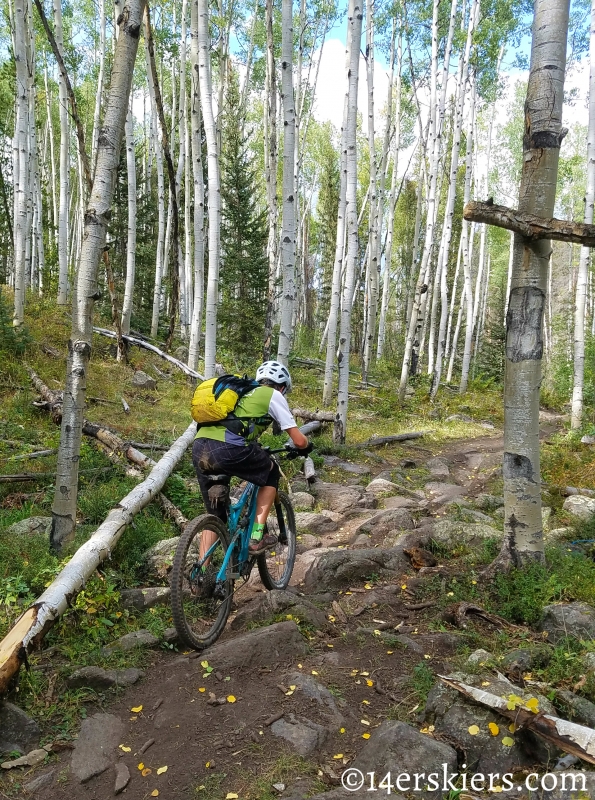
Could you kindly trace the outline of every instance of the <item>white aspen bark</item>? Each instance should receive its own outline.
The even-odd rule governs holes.
[[[335,431],[335,439],[344,444],[346,432],[348,404],[351,332],[351,314],[358,249],[357,182],[357,98],[362,25],[363,14],[359,0],[349,0],[348,24],[351,30],[347,76],[348,76],[348,107],[346,133],[346,210],[348,243],[341,312],[341,321],[337,356],[339,377]]]
[[[579,429],[582,423],[585,350],[585,314],[590,251],[587,247],[581,247],[575,297],[574,333],[573,383],[571,417],[571,429]],[[592,0],[591,12],[590,49],[589,106],[589,118],[587,142],[587,183],[586,187],[584,223],[592,224],[595,200],[595,0]]]
[[[151,327],[151,338],[157,338],[162,289],[162,280],[164,269],[165,206],[165,184],[164,177],[163,156],[158,134],[157,114],[154,82],[150,66],[148,49],[145,47],[149,93],[156,167],[157,175],[158,230],[156,249],[156,258]]]
[[[194,215],[193,219],[194,241],[194,297],[190,336],[188,365],[192,370],[197,370],[204,303],[204,180],[202,159],[199,72],[198,23],[198,0],[191,0],[191,53],[192,75],[191,111],[193,176],[194,194]]]
[[[543,315],[545,303],[548,260],[551,252],[551,241],[530,242],[515,234],[512,282],[507,318],[504,403],[505,407],[503,472],[505,509],[505,542],[499,563],[517,564],[544,559],[542,523],[539,436],[539,393],[543,347]],[[565,74],[569,3],[558,0],[535,0],[530,74],[525,105],[525,132],[523,140],[523,164],[518,209],[522,212],[549,218],[553,216],[560,144],[565,132],[561,125]]]
[[[433,245],[437,206],[437,192],[438,166],[440,145],[439,134],[439,119],[441,115],[441,109],[436,108],[438,63],[438,20],[439,0],[433,0],[432,35],[432,49],[430,73],[430,101],[429,140],[431,151],[429,186],[426,207],[426,225],[423,251],[417,284],[405,344],[399,388],[399,401],[403,402],[405,395],[415,337],[419,321],[419,313],[423,306],[426,299],[424,295],[431,252]],[[446,50],[445,60],[451,55]]]
[[[69,285],[68,276],[68,264],[69,220],[68,212],[69,206],[69,181],[70,161],[69,156],[70,130],[68,114],[68,100],[66,83],[60,71],[59,78],[60,138],[60,195],[58,241],[58,255],[59,267],[57,304],[66,305],[68,298]],[[61,4],[61,0],[53,0],[54,16],[54,33],[58,49],[62,57],[64,56]]]
[[[456,325],[451,345],[450,354],[447,373],[446,382],[450,384],[452,382],[452,378],[460,329],[461,325],[464,306],[466,293],[466,289],[465,284],[463,284]]]
[[[347,168],[346,159],[349,85],[344,102],[343,122],[341,134],[340,175],[340,183],[337,224],[335,254],[331,286],[331,295],[326,334],[327,341],[323,390],[323,406],[330,406],[333,392],[333,375],[336,353],[337,331],[341,294],[346,224],[346,204]],[[348,25],[347,36],[346,59],[349,64],[351,27]]]
[[[13,323],[16,328],[24,323],[25,296],[27,280],[26,268],[27,230],[28,162],[29,150],[28,127],[28,88],[26,4],[25,0],[15,0],[14,11],[14,47],[16,74],[16,103],[15,126],[13,142],[14,222],[14,308]]]
[[[453,281],[452,292],[449,309],[449,313],[446,336],[446,344],[444,358],[447,363],[449,362],[451,341],[452,325],[454,314],[454,310],[456,306],[458,283],[459,285],[460,270],[462,259],[462,243],[459,237],[459,243],[456,263],[455,274]]]
[[[448,315],[448,297],[447,274],[452,234],[461,138],[466,90],[467,86],[472,40],[476,22],[479,18],[480,6],[480,0],[474,0],[470,10],[466,44],[460,67],[460,82],[458,88],[457,108],[452,147],[449,185],[443,230],[442,249],[442,261],[439,267],[441,274],[440,280],[441,302],[441,312],[432,386],[430,392],[430,396],[433,400],[439,388],[443,366],[443,357],[445,349],[447,321]],[[473,126],[473,118],[475,111],[475,80],[471,76],[469,117],[471,129]]]
[[[186,314],[187,326],[183,338],[189,339],[193,312],[193,261],[191,211],[191,144],[188,114],[188,104],[186,104],[186,114],[184,122],[185,148],[186,153],[185,164],[184,191],[184,216],[185,232],[184,255],[184,264],[186,295]]]
[[[122,333],[126,335],[130,333],[130,324],[132,311],[135,276],[136,254],[137,207],[136,198],[136,164],[132,104],[130,104],[125,125],[125,137],[127,172],[128,200],[128,219],[125,289],[122,309],[121,326]],[[118,360],[122,355],[118,349]]]
[[[219,267],[220,255],[220,238],[221,204],[219,168],[219,156],[217,146],[217,130],[213,111],[209,29],[208,0],[198,0],[198,17],[197,34],[199,53],[199,78],[201,102],[207,146],[208,170],[208,218],[209,222],[208,241],[208,251],[209,257],[207,285],[205,346],[205,375],[207,379],[215,375]]]
[[[91,351],[93,307],[98,295],[97,272],[106,237],[116,179],[120,148],[126,119],[144,4],[144,0],[125,0],[120,19],[120,34],[116,46],[105,115],[98,141],[97,161],[93,186],[85,216],[84,235],[78,268],[76,301],[73,305],[72,328],[69,349],[55,493],[52,515],[51,544],[55,549],[73,538],[76,525],[76,508],[79,459],[86,389],[86,376]]]
[[[178,199],[178,208],[180,202],[182,177],[185,173],[187,155],[186,94],[186,40],[187,0],[183,0],[181,14],[180,62],[179,87],[179,100],[176,127],[178,131],[179,145],[176,175],[176,195]],[[189,308],[188,295],[192,287],[187,285],[189,276],[186,268],[189,255],[185,246],[185,257],[181,259],[179,251],[177,255],[180,280],[180,291],[179,306],[181,335],[184,340],[188,339],[189,329]],[[185,224],[185,232],[187,238],[189,226]],[[186,224],[186,207],[185,209],[185,222]]]
[[[296,211],[296,189],[294,179],[295,137],[295,114],[293,76],[293,33],[292,0],[282,0],[282,92],[284,135],[283,170],[283,215],[281,239],[281,254],[283,270],[283,285],[281,303],[281,315],[277,359],[287,366],[292,339],[292,325],[295,297]]]
[[[47,64],[44,69],[44,82],[46,98],[46,113],[48,121],[49,135],[50,159],[50,166],[51,170],[50,174],[52,206],[52,220],[53,234],[57,246],[58,240],[58,202],[56,190],[56,166],[54,140],[54,132],[51,111],[51,98],[49,88]]]
[[[136,514],[148,505],[160,492],[168,478],[191,444],[196,432],[196,425],[192,423],[157,463],[146,478],[119,502],[93,534],[76,552],[39,598],[21,615],[13,627],[0,643],[0,694],[6,694],[27,654],[38,648],[46,633],[72,604],[73,600],[103,561],[109,558],[121,536]]]
[[[366,58],[367,104],[368,124],[367,128],[369,156],[369,205],[367,281],[367,316],[364,331],[364,342],[362,376],[362,382],[366,383],[373,352],[373,348],[376,332],[377,310],[379,287],[379,222],[377,214],[378,197],[374,113],[374,23],[372,11],[372,2],[368,1],[366,5]]]
[[[98,134],[99,136],[100,118],[101,102],[103,91],[105,64],[106,36],[106,25],[105,0],[98,0],[99,10],[99,36],[100,40],[99,47],[99,69],[97,82],[95,106],[94,110],[92,140],[91,169],[93,170],[96,158]]]
[[[268,220],[268,239],[267,246],[269,282],[264,336],[263,359],[267,360],[270,356],[276,289],[275,285],[278,256],[278,232],[277,171],[277,114],[276,101],[277,89],[273,29],[273,0],[266,0],[265,7],[266,49],[265,102],[264,114],[265,130],[264,152],[265,156],[265,176],[267,192]]]
[[[507,280],[504,313],[504,325],[506,325],[506,320],[508,309],[512,278],[512,274],[514,254],[514,235],[511,231],[510,236],[509,261],[508,263]]]

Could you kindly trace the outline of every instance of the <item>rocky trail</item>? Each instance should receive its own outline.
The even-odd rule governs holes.
[[[99,692],[115,682],[132,684],[98,708],[89,707],[76,741],[57,747],[42,766],[9,772],[0,784],[3,796],[30,796],[44,800],[103,800],[118,794],[133,800],[150,797],[212,800],[279,797],[288,800],[374,797],[369,784],[354,792],[340,787],[340,776],[347,767],[384,774],[441,772],[466,762],[478,773],[505,772],[550,763],[561,754],[529,732],[520,732],[508,747],[490,733],[469,734],[470,727],[498,719],[490,710],[470,703],[434,678],[469,666],[467,680],[485,686],[489,653],[476,649],[483,632],[495,629],[481,618],[470,624],[474,634],[445,623],[432,595],[423,590],[428,580],[435,591],[444,592],[447,571],[433,554],[431,540],[440,547],[472,546],[498,534],[498,509],[503,501],[484,492],[501,468],[502,436],[494,434],[449,444],[437,455],[420,446],[408,446],[406,459],[376,456],[373,468],[327,457],[326,469],[335,482],[293,483],[299,538],[295,569],[288,592],[264,592],[256,573],[236,594],[235,607],[225,633],[214,646],[201,653],[155,649],[149,668],[115,675],[96,668],[74,669],[70,685],[95,686]],[[495,694],[531,694],[492,669],[488,679]],[[412,791],[414,785],[393,788],[391,797],[458,797],[445,791]],[[415,700],[416,679],[434,684],[422,715]],[[167,572],[172,542],[153,553],[156,574]],[[531,669],[520,649],[502,669],[510,678],[516,668]],[[138,633],[129,636],[137,646],[158,647],[158,639]],[[167,589],[137,597],[136,602],[150,604],[167,598]],[[425,468],[423,487],[407,475]],[[571,800],[573,793],[545,793],[553,800]],[[35,746],[35,731],[30,729],[24,752]],[[544,424],[544,436],[553,431],[556,420]],[[540,798],[542,794],[516,792],[514,796]],[[552,709],[550,702],[540,696],[540,707]],[[462,797],[493,796],[476,791]],[[454,503],[459,511],[458,520],[449,511]]]

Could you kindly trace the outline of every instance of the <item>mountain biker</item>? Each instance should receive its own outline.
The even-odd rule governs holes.
[[[300,455],[307,455],[312,449],[312,445],[300,431],[290,410],[285,396],[292,388],[290,373],[279,361],[269,360],[260,365],[256,373],[256,379],[260,385],[240,399],[231,417],[221,422],[200,426],[193,444],[192,458],[207,512],[227,523],[227,502],[230,479],[234,476],[259,486],[256,504],[256,514],[250,537],[249,555],[258,555],[277,543],[277,537],[264,531],[269,512],[275,499],[280,477],[280,468],[256,440],[274,420],[286,432]],[[206,530],[202,534],[200,544],[201,560],[217,538],[214,532]]]

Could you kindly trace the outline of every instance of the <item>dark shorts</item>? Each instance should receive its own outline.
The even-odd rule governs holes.
[[[213,514],[223,520],[227,521],[227,501],[231,476],[250,482],[260,487],[267,486],[278,488],[280,473],[278,466],[257,442],[241,446],[204,438],[193,441],[192,459],[207,512]],[[212,476],[219,476],[215,481]]]

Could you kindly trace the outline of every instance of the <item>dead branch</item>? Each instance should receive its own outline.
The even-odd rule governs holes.
[[[511,630],[520,630],[521,628],[511,623],[499,616],[485,611],[481,606],[463,601],[454,604],[445,609],[443,616],[444,619],[460,628],[466,629],[469,615],[476,616],[490,623],[499,628],[505,628]]]
[[[332,412],[312,412],[308,410],[300,408],[294,408],[292,411],[294,417],[299,417],[304,420],[307,421],[334,422],[335,418],[335,414]]]
[[[384,437],[374,436],[367,440],[354,446],[359,448],[368,447],[373,447],[420,438],[434,431],[422,431],[418,432],[405,433]]]
[[[520,705],[510,709],[508,700],[481,689],[463,683],[445,676],[438,675],[439,679],[448,686],[454,689],[473,700],[496,711],[503,716],[514,721],[517,728],[523,727],[532,731],[542,738],[558,747],[562,750],[578,757],[590,763],[595,764],[595,730],[566,720],[543,713],[537,713]]]
[[[543,218],[503,206],[482,202],[471,201],[464,207],[464,220],[483,223],[510,230],[530,240],[551,239],[579,244],[588,247],[595,247],[595,225],[581,223],[553,218]]]
[[[171,363],[180,369],[187,375],[192,378],[203,381],[205,377],[190,368],[182,362],[166,353],[143,339],[128,335],[123,335],[122,338],[128,344],[149,350]],[[94,327],[93,332],[117,340],[117,334],[107,329]]]

